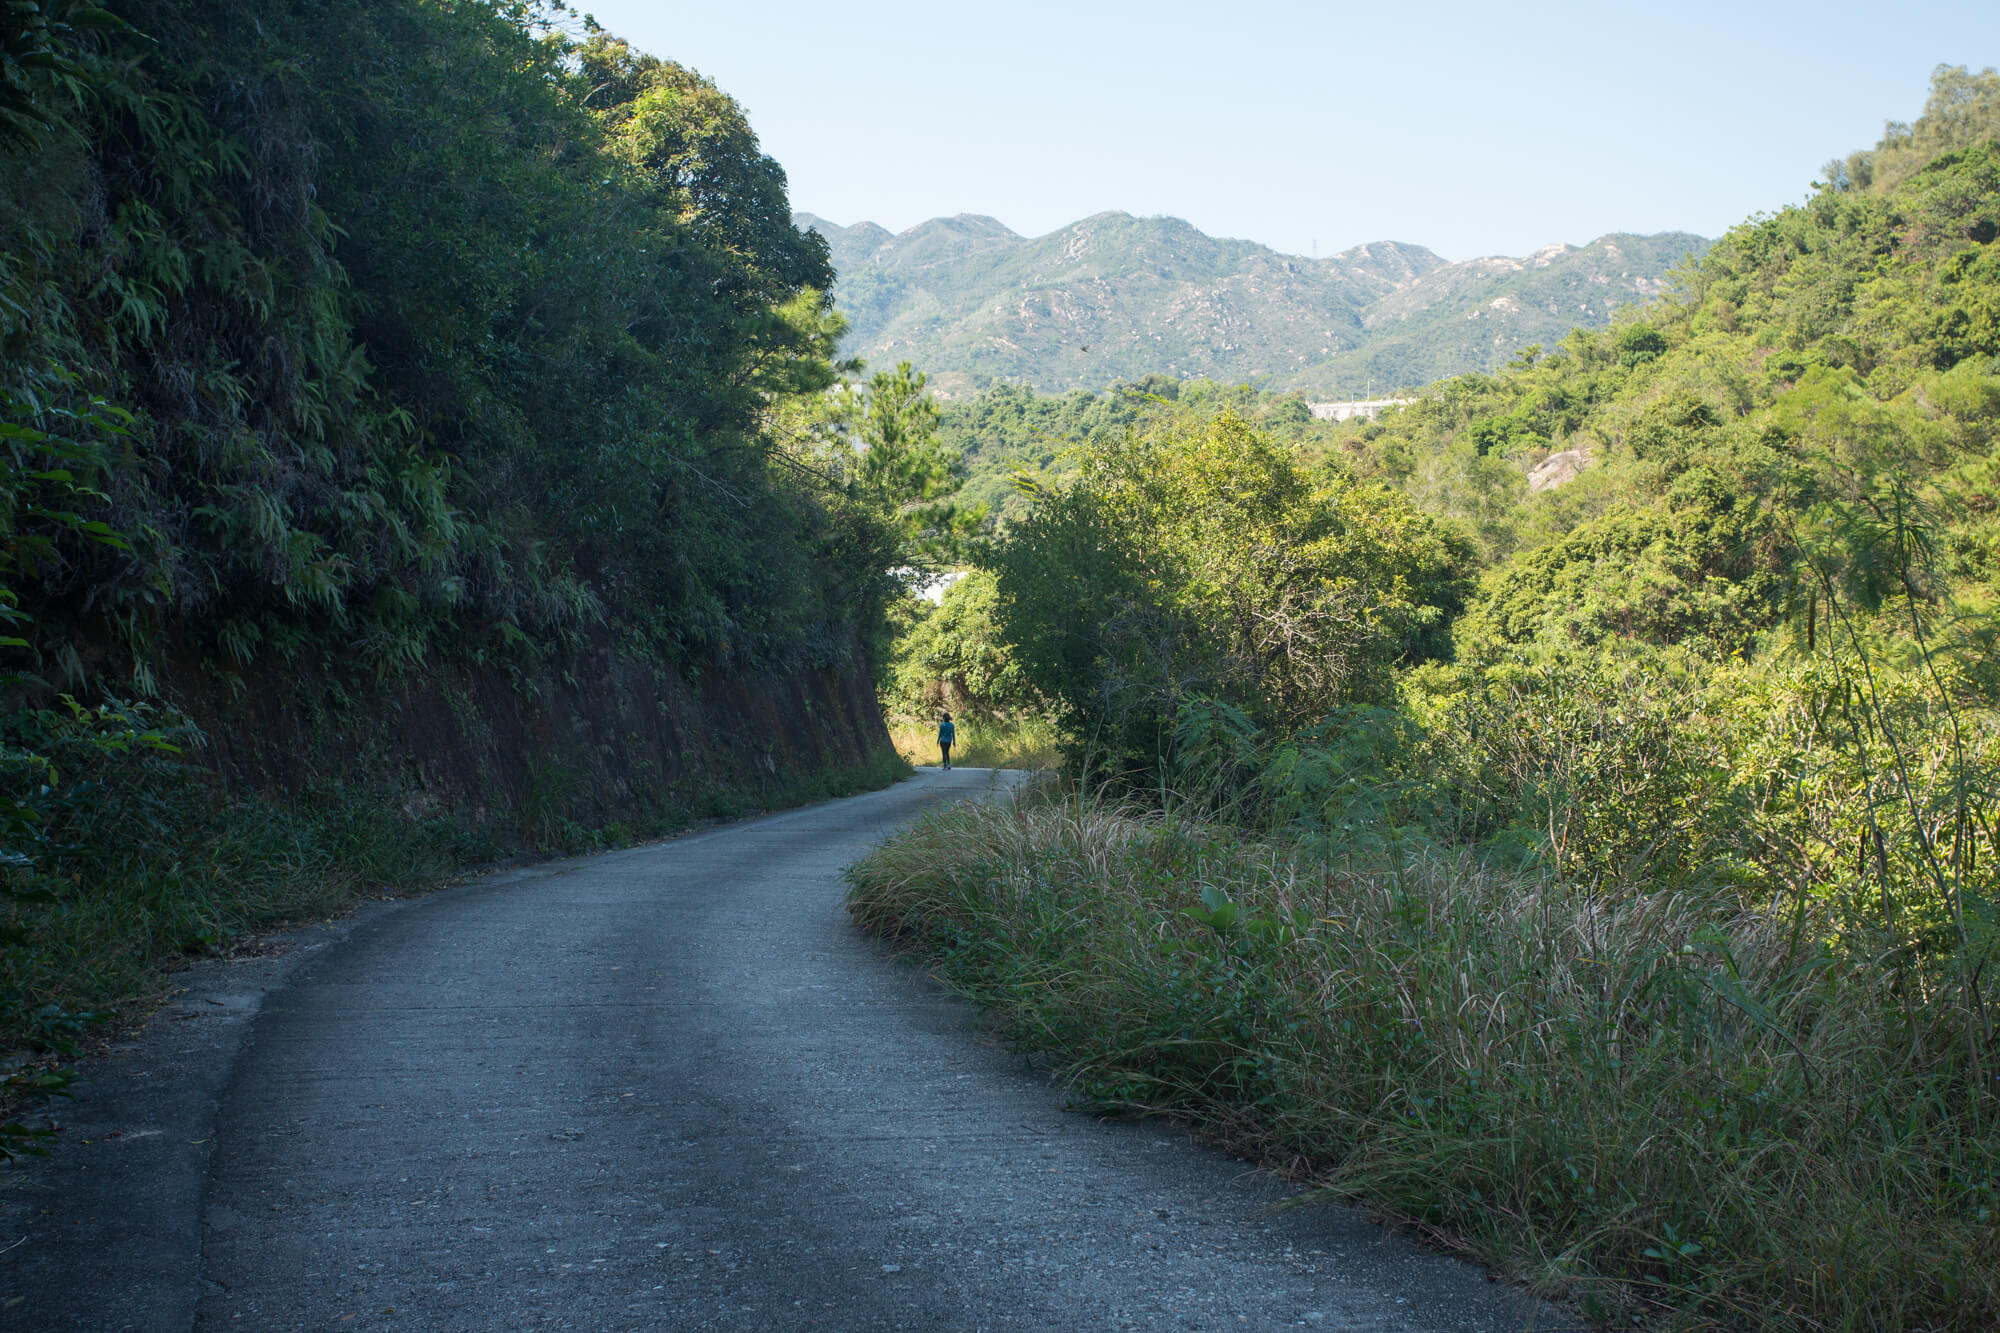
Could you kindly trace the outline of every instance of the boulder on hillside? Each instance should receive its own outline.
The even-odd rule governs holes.
[[[1590,452],[1586,449],[1570,449],[1551,454],[1528,472],[1527,477],[1530,493],[1558,487],[1578,476],[1590,463]]]

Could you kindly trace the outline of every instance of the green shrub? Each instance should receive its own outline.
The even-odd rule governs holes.
[[[1024,679],[1055,706],[1074,747],[1109,772],[1150,782],[1171,759],[1176,720],[1184,703],[1205,697],[1240,711],[1254,726],[1285,731],[1312,724],[1340,703],[1380,701],[1392,693],[1392,665],[1446,652],[1445,627],[1464,592],[1470,545],[1386,487],[1313,477],[1295,452],[1227,413],[1171,415],[1084,454],[1076,480],[1043,498],[993,551],[1000,623]]]

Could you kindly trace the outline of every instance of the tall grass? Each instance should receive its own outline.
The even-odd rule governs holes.
[[[1347,860],[1302,854],[1298,843],[1108,803],[1053,784],[1012,806],[966,805],[936,814],[853,870],[852,910],[863,923],[927,953],[948,982],[992,1009],[1015,1042],[1058,1054],[1086,1107],[1174,1113],[1339,1195],[1363,1200],[1605,1319],[1672,1312],[1676,1324],[1821,1329],[1964,1329],[2000,1327],[2000,1143],[1959,1031],[1975,1017],[1960,1005],[1911,1003],[1907,974],[1823,946],[1837,923],[1745,909],[1728,891],[1611,892],[1484,865],[1462,852],[1399,849]]]
[[[1061,736],[1052,722],[1037,715],[998,719],[956,718],[953,764],[980,768],[1047,769],[1056,767],[1060,760]],[[893,715],[888,720],[891,742],[897,753],[913,765],[936,765],[939,761],[936,720]]]
[[[13,892],[0,897],[0,1044],[59,1051],[88,1024],[155,990],[163,968],[184,957],[225,950],[244,932],[337,911],[361,893],[430,887],[464,864],[493,857],[500,844],[444,814],[414,814],[389,793],[328,787],[292,804],[222,790],[210,774],[188,763],[149,756],[98,756],[54,805],[46,832],[50,848],[36,867],[6,870]]]

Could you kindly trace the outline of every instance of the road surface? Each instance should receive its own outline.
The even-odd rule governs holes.
[[[0,1174],[0,1327],[26,1329],[594,1330],[1551,1329],[1557,1313],[1335,1205],[1282,1208],[1283,1184],[1161,1126],[1103,1122],[1062,1110],[1061,1095],[980,1031],[965,1007],[848,923],[839,871],[896,826],[939,802],[988,794],[993,773],[927,770],[895,788],[624,851],[517,870],[302,933],[283,957],[206,965],[142,1039],[94,1070],[55,1160]]]

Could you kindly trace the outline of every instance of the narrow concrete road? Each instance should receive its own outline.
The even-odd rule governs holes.
[[[1099,1122],[1061,1110],[1061,1096],[978,1030],[965,1007],[856,931],[844,916],[840,870],[895,826],[939,802],[989,792],[994,774],[926,771],[895,788],[627,851],[522,870],[388,908],[314,939],[261,979],[198,983],[154,1035],[100,1073],[60,1158],[7,1181],[0,1266],[0,1327],[30,1329],[1204,1329],[1514,1330],[1563,1322],[1517,1293],[1332,1206],[1279,1209],[1283,1186],[1164,1127]]]

